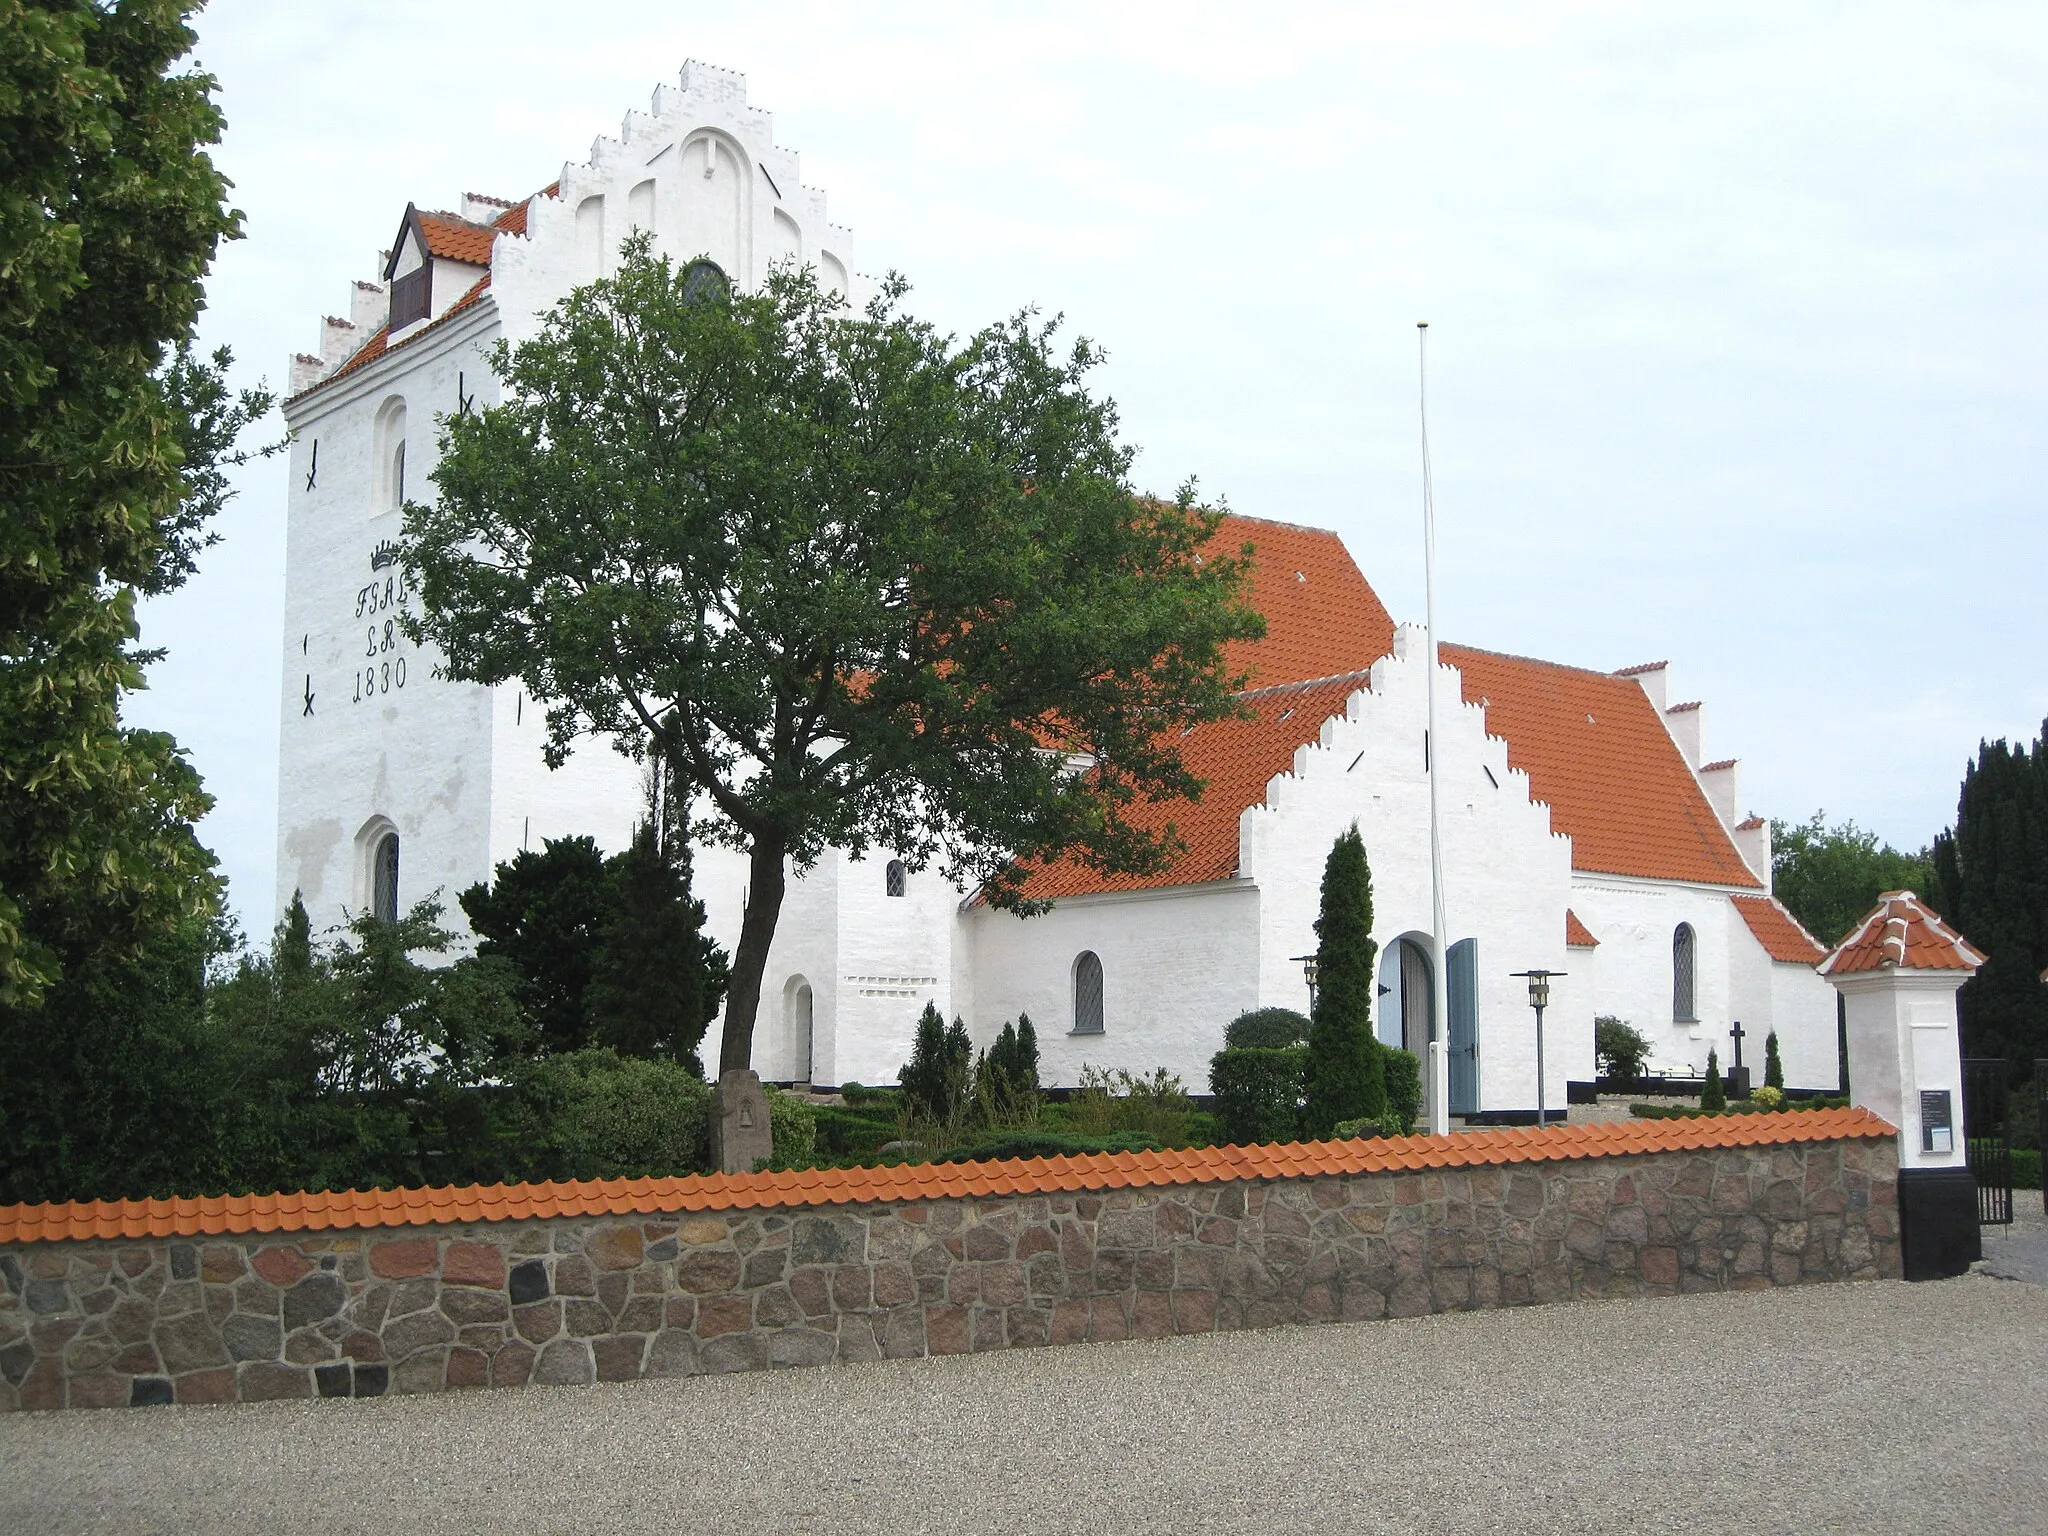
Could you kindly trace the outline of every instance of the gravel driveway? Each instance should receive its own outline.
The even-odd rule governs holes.
[[[1978,1275],[1930,1285],[1887,1283],[1604,1303],[671,1382],[369,1400],[0,1417],[0,1531],[575,1531],[935,1533],[1301,1531],[1501,1532],[1505,1531],[2047,1531],[2048,1288]]]

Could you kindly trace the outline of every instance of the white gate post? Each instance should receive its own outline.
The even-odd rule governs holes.
[[[1962,1110],[1963,1079],[1955,994],[1985,958],[1910,892],[1887,892],[1860,925],[1820,964],[1819,971],[1843,996],[1851,1099],[1898,1128],[1898,1204],[1904,1278],[1913,1281],[1961,1274],[1982,1255],[1976,1187],[1967,1163]]]

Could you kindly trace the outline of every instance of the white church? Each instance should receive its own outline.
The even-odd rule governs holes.
[[[1449,945],[1441,981],[1431,967],[1424,631],[1394,623],[1333,532],[1231,516],[1217,539],[1254,548],[1253,597],[1269,633],[1233,651],[1251,717],[1196,728],[1181,747],[1208,790],[1198,802],[1158,808],[1186,849],[1161,875],[1117,880],[1058,864],[1032,877],[1053,910],[1022,920],[899,860],[832,855],[790,885],[764,982],[754,1064],[769,1081],[893,1083],[925,1003],[962,1016],[981,1044],[1023,1012],[1036,1022],[1048,1084],[1073,1084],[1084,1066],[1173,1071],[1199,1092],[1228,1020],[1258,1005],[1307,1009],[1320,875],[1332,840],[1355,821],[1369,850],[1382,967],[1377,1032],[1426,1056],[1434,986],[1446,985],[1448,1097],[1455,1116],[1529,1110],[1536,1104],[1534,1023],[1520,971],[1556,970],[1545,1028],[1546,1103],[1594,1074],[1594,1018],[1617,1015],[1651,1040],[1653,1068],[1697,1073],[1739,1020],[1758,1076],[1765,1034],[1777,1032],[1791,1087],[1836,1085],[1836,1004],[1815,968],[1825,952],[1772,897],[1768,826],[1741,806],[1736,762],[1705,760],[1701,706],[1669,698],[1663,663],[1603,672],[1442,644],[1440,779]],[[543,721],[520,687],[447,682],[395,621],[414,601],[394,554],[404,498],[431,495],[439,416],[496,402],[486,349],[532,336],[546,309],[611,266],[630,230],[682,261],[707,253],[738,284],[757,285],[776,261],[800,260],[857,300],[850,241],[734,74],[694,63],[556,182],[519,201],[467,194],[452,212],[403,211],[389,252],[293,368],[276,907],[300,891],[319,928],[367,908],[391,913],[437,891],[459,924],[453,896],[544,839],[584,833],[617,850],[646,804],[639,766],[594,740],[556,772],[542,764]],[[746,869],[740,855],[701,849],[696,880],[720,943],[736,945]]]

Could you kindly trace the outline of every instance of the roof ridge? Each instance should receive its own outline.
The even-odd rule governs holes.
[[[1371,675],[1371,668],[1241,691],[1229,697],[1240,700],[1249,700],[1333,685],[1338,683],[1362,680],[1369,686]]]
[[[1521,654],[1494,650],[1484,647],[1465,644],[1446,639],[1439,644],[1439,651],[1455,649],[1516,662],[1553,668],[1607,681],[1618,681],[1622,675],[1613,672]]]

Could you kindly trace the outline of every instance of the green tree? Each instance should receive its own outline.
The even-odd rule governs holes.
[[[211,75],[173,69],[193,44],[190,2],[20,0],[0,6],[0,931],[0,1009],[17,1010],[0,1027],[18,1029],[68,965],[94,966],[103,958],[135,960],[181,925],[204,921],[217,905],[217,878],[190,825],[211,803],[170,736],[122,727],[118,707],[151,656],[135,649],[135,595],[171,589],[189,574],[208,519],[228,493],[220,469],[241,426],[270,407],[262,391],[233,396],[224,387],[225,353],[208,362],[186,351],[202,304],[200,284],[220,240],[237,236],[240,217],[224,204],[228,184],[203,151],[222,131]]]
[[[1874,906],[1880,893],[1908,888],[1927,895],[1932,872],[1929,850],[1903,854],[1848,820],[1830,827],[1823,812],[1818,811],[1802,823],[1771,822],[1773,891],[1798,920],[1822,943],[1832,946],[1846,936]]]
[[[1704,1079],[1700,1103],[1703,1110],[1718,1112],[1726,1108],[1727,1101],[1724,1083],[1719,1068],[1717,1050],[1710,1049],[1708,1063]]]
[[[999,906],[1032,911],[1022,889],[1032,862],[1068,852],[1101,871],[1156,870],[1172,854],[1173,836],[1130,815],[1134,803],[1193,795],[1201,786],[1178,757],[1182,728],[1234,710],[1221,647],[1263,629],[1244,602],[1242,553],[1207,547],[1218,517],[1194,507],[1191,489],[1169,504],[1134,498],[1113,407],[1086,390],[1100,353],[1085,341],[1056,354],[1057,328],[1025,314],[959,342],[902,313],[899,279],[857,314],[802,269],[776,268],[760,292],[709,298],[643,241],[630,244],[615,276],[580,289],[544,318],[534,339],[494,355],[506,403],[447,420],[434,507],[408,506],[404,557],[422,584],[417,632],[441,647],[451,676],[490,683],[518,678],[547,710],[552,762],[591,732],[658,759],[705,807],[695,833],[745,849],[751,868],[727,1001],[719,1070],[748,1067],[764,967],[790,871],[803,872],[828,848],[889,848],[914,868],[934,860]]]
[[[612,909],[591,964],[585,1005],[594,1038],[624,1055],[668,1060],[701,1077],[698,1047],[722,999],[727,979],[727,956],[704,931],[705,908],[691,893],[689,852],[685,843],[666,848],[651,824],[643,824],[629,847],[606,863],[612,891]]]
[[[1385,1068],[1380,1047],[1372,1032],[1370,1011],[1374,995],[1376,946],[1371,937],[1372,901],[1370,873],[1363,840],[1355,824],[1337,838],[1326,861],[1317,924],[1317,993],[1308,1040],[1309,1064],[1306,1085],[1305,1134],[1326,1138],[1340,1120],[1378,1119],[1386,1107]]]
[[[2006,1059],[2016,1080],[2030,1075],[2033,1061],[2048,1056],[2048,991],[2039,978],[2048,961],[2048,722],[2033,743],[1984,742],[1962,781],[1955,825],[1934,840],[1934,904],[1987,957],[1985,965],[1958,993],[1959,1018],[1966,1054]]]
[[[1640,1077],[1650,1054],[1650,1042],[1625,1021],[1614,1015],[1602,1015],[1595,1018],[1595,1039],[1596,1061],[1602,1074],[1611,1079],[1633,1081]]]
[[[1243,1012],[1225,1028],[1225,1049],[1251,1048],[1282,1049],[1305,1045],[1310,1035],[1311,1021],[1299,1012],[1281,1007],[1267,1007]]]
[[[1784,1086],[1784,1074],[1777,1036],[1774,1029],[1767,1033],[1765,1045],[1766,1053],[1764,1079],[1765,1086],[1782,1090]]]
[[[506,962],[521,978],[521,999],[538,1031],[540,1048],[550,1052],[570,1052],[591,1044],[588,995],[593,969],[605,935],[619,913],[613,875],[593,837],[546,838],[540,851],[525,849],[496,867],[493,881],[465,889],[457,899],[479,941],[477,955]]]

